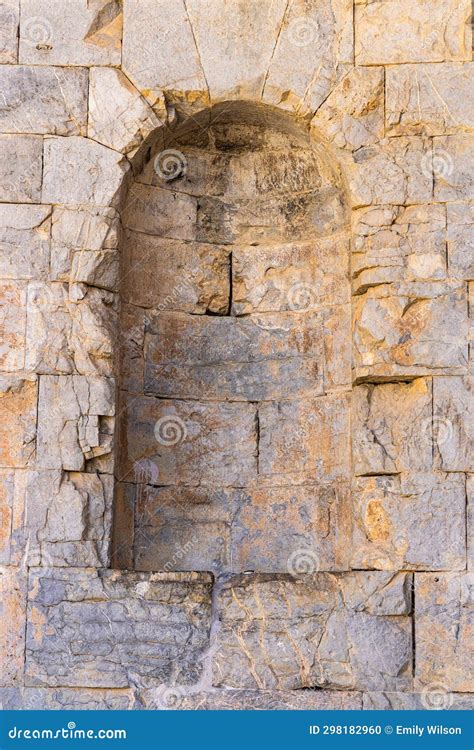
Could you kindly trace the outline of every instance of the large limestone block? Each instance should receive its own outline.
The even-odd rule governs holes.
[[[33,375],[28,378],[12,376],[1,376],[0,381],[0,401],[2,417],[0,421],[0,467],[27,467],[32,461],[35,454],[36,423],[37,415],[37,383]]]
[[[230,317],[188,315],[177,313],[161,313],[152,319],[145,337],[145,392],[161,397],[204,400],[254,401],[309,397],[322,394],[324,389],[323,317],[321,313],[295,314],[290,312],[240,318]]]
[[[427,689],[431,686],[437,686],[444,689],[448,694],[452,692],[474,692],[474,656],[472,648],[473,633],[473,593],[474,579],[472,573],[421,573],[415,575],[415,614],[416,620],[415,636],[416,656],[415,685],[416,689]]]
[[[49,203],[87,204],[109,206],[117,199],[128,165],[122,155],[94,141],[77,136],[66,137],[45,137],[44,156],[43,202]]]
[[[85,135],[87,122],[87,100],[88,74],[86,68],[69,68],[41,66],[1,66],[0,71],[0,85],[2,93],[0,100],[0,128],[3,133],[46,133],[60,135]]]
[[[280,575],[277,579],[264,575],[235,577],[224,583],[218,594],[217,604],[220,622],[215,645],[213,684],[218,687],[248,689],[299,689],[307,687],[328,687],[340,689],[399,690],[409,689],[411,682],[411,623],[408,614],[408,586],[411,576],[404,574],[366,573],[347,574],[340,577],[324,572],[295,578]]]
[[[8,469],[0,469],[0,565],[8,565],[10,562],[10,556],[12,525],[14,510],[15,488],[15,472]]]
[[[411,65],[390,66],[386,68],[386,121],[388,135],[410,135],[423,134],[436,136],[474,128],[474,63],[444,63],[443,64]]]
[[[69,342],[69,348],[73,355],[76,370],[83,375],[112,377],[114,373],[113,366],[114,345],[118,318],[118,295],[108,291],[91,287],[84,284],[75,284],[70,286],[68,309],[71,320],[71,330]]]
[[[353,451],[355,474],[360,475],[369,474],[394,474],[404,471],[429,471],[432,466],[432,392],[430,380],[419,379],[409,383],[366,385],[357,386],[353,393]]]
[[[11,567],[0,567],[0,574],[0,687],[21,686],[23,679],[25,644],[26,594],[27,583],[25,569]]]
[[[350,471],[349,420],[349,399],[346,393],[313,399],[262,403],[258,410],[260,435],[258,472],[260,481],[268,486],[323,483],[348,479]]]
[[[474,205],[461,203],[459,204],[448,204],[447,209],[447,234],[449,267],[450,275],[456,278],[470,279],[474,279]]]
[[[2,340],[0,346],[0,370],[11,372],[23,369],[25,361],[25,339],[26,317],[27,287],[26,282],[7,280],[0,282],[0,327],[2,331]]]
[[[198,681],[203,666],[201,660],[209,644],[212,580],[208,574],[146,574],[86,569],[36,569],[30,571],[25,682],[27,686],[110,688],[155,687],[165,684],[191,684]]]
[[[126,303],[122,301],[120,308],[119,337],[116,344],[120,363],[120,385],[123,390],[135,393],[144,393],[144,358],[143,353],[145,328],[148,323],[147,311]]]
[[[196,237],[196,225],[197,203],[195,197],[135,182],[130,186],[122,219],[125,228],[165,238],[185,240],[204,239]]]
[[[358,569],[371,569],[394,570],[404,569],[464,570],[466,553],[465,546],[466,535],[465,512],[465,478],[463,474],[402,473],[396,476],[361,477],[356,480],[354,496],[354,530],[352,546],[352,567]]]
[[[440,469],[446,471],[474,471],[474,379],[470,377],[452,377],[434,379],[433,392],[433,421],[435,429],[434,437],[436,449],[435,460]]]
[[[40,381],[38,412],[38,467],[42,469],[63,469],[73,471],[82,471],[87,460],[112,453],[111,436],[103,431],[104,417],[113,417],[115,410],[114,383],[113,379],[88,377],[77,375],[64,376],[42,375]]]
[[[202,691],[193,688],[167,694],[163,691],[149,690],[140,692],[140,699],[145,708],[158,710],[168,708],[166,698],[178,710],[209,710],[214,711],[235,710],[360,710],[362,706],[362,697],[361,692],[337,690],[299,690],[295,691],[273,690],[247,690],[209,689]],[[0,701],[2,695],[0,691]]]
[[[131,83],[122,72],[116,69],[103,67],[99,68],[94,67],[90,69],[89,90],[89,107],[88,136],[104,145],[126,154],[134,152],[147,136],[156,128],[161,126],[161,122],[137,89]]]
[[[357,378],[384,378],[392,376],[466,373],[468,358],[468,336],[467,297],[465,285],[459,282],[399,282],[389,285],[381,285],[371,289],[356,299],[353,310],[354,330],[354,361]]]
[[[51,283],[37,281],[33,281],[28,284],[27,297],[26,353],[25,365],[27,370],[42,374],[56,374],[61,373],[68,374],[74,371],[74,362],[69,345],[71,329],[71,320],[67,307],[67,285],[62,283]]]
[[[376,143],[384,137],[384,68],[377,67],[365,68],[360,67],[352,69],[332,92],[317,111],[310,124],[315,130],[317,135],[320,131],[335,147],[352,151]]]
[[[434,179],[434,197],[436,201],[457,201],[472,200],[474,196],[474,177],[472,166],[474,155],[474,133],[447,136],[433,137],[433,158],[432,156]]]
[[[474,474],[469,474],[466,478],[467,511],[466,523],[467,525],[467,565],[468,569],[473,570],[474,568]]]
[[[135,708],[135,695],[131,689],[94,690],[86,689],[60,688],[30,688],[8,688],[0,689],[0,710],[27,710],[69,711],[82,710],[86,711],[93,710],[127,710]]]
[[[121,4],[116,0],[61,0],[61,5],[45,0],[22,0],[20,34],[20,62],[44,65],[120,65],[121,57],[122,18]]]
[[[122,454],[120,465],[120,478],[133,482],[139,481],[141,461],[145,459],[151,463],[155,477],[153,484],[166,485],[184,484],[191,486],[242,486],[256,476],[257,437],[256,408],[254,404],[206,402],[161,399],[145,396],[127,397],[125,393],[121,420],[122,432],[121,438]]]
[[[207,85],[186,6],[183,0],[127,0],[124,7],[123,70],[132,82],[152,104],[160,97],[163,89],[173,103],[188,102],[200,109],[208,103]],[[206,12],[211,13],[212,9],[206,5]],[[215,37],[215,27],[211,38]]]
[[[41,186],[43,167],[43,161],[42,152],[43,140],[40,136],[30,135],[0,135],[0,172],[1,198],[2,202],[15,203],[41,203]]]
[[[406,0],[356,0],[355,9],[355,55],[357,64],[364,65],[423,62],[441,62],[453,60],[472,60],[472,46],[471,27],[469,22],[472,12],[470,0],[432,0],[428,3]]]
[[[230,270],[229,249],[225,246],[220,246],[147,236],[142,233],[125,230],[122,247],[124,267],[128,269],[122,288],[122,297],[131,303],[145,308],[154,307],[160,310],[179,310],[183,312],[226,314],[229,308],[230,288],[229,282]]]
[[[446,211],[443,205],[421,205],[404,207],[400,206],[383,205],[356,210],[353,217],[353,247],[352,262],[353,286],[356,293],[364,292],[371,286],[394,281],[425,281],[446,278]]]
[[[0,204],[0,278],[45,280],[49,269],[51,218],[51,210],[50,206]]]
[[[18,58],[18,30],[20,14],[20,0],[2,0],[0,7],[0,63],[5,64],[12,63],[16,63]]]

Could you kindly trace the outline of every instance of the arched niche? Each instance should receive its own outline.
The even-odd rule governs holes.
[[[348,567],[350,452],[349,442],[350,332],[349,244],[346,200],[341,177],[325,146],[312,140],[307,125],[272,108],[237,102],[218,105],[154,135],[127,194],[123,208],[118,425],[113,566],[144,570],[281,571],[342,570]]]

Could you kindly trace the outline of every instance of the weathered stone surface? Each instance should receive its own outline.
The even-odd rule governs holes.
[[[121,154],[91,140],[77,136],[65,137],[46,137],[44,145],[44,172],[42,198],[45,203],[87,204],[109,206],[115,201],[122,184],[127,165]]]
[[[473,676],[474,672],[474,655],[471,647],[473,635],[472,615],[474,582],[473,573],[421,573],[415,575],[416,641],[416,655],[415,686],[417,690],[433,684],[441,685],[448,692],[474,692]]]
[[[323,323],[322,313],[297,314],[290,312],[242,318],[188,315],[177,313],[161,313],[153,318],[145,338],[145,392],[162,397],[204,400],[254,401],[309,397],[322,394],[324,390],[323,378],[324,368],[322,331]]]
[[[12,527],[14,498],[15,480],[15,471],[1,469],[0,472],[0,565],[8,565],[10,561],[10,542]]]
[[[237,245],[232,250],[232,309],[234,314],[239,315],[254,312],[270,312],[313,309],[323,304],[343,304],[349,301],[350,290],[348,282],[349,270],[349,246],[346,237],[325,238],[298,243],[289,243],[280,245],[244,246]]]
[[[159,399],[145,396],[129,397],[124,393],[123,411],[121,420],[122,430],[121,440],[122,450],[120,465],[121,478],[127,481],[136,481],[140,471],[140,461],[144,459],[150,461],[157,480],[152,484],[169,485],[183,484],[191,486],[243,486],[255,477],[257,445],[256,428],[256,409],[253,404],[213,403]]]
[[[430,202],[432,194],[431,144],[419,137],[401,137],[392,139],[386,138],[375,145],[364,147],[356,151],[352,161],[346,163],[346,171],[349,182],[350,194],[353,207],[366,206],[377,204],[408,204]]]
[[[217,637],[213,673],[213,684],[219,687],[257,689],[289,689],[309,687],[328,687],[376,690],[410,689],[411,636],[405,590],[409,577],[405,574],[356,573],[341,577],[323,573],[305,576],[297,580],[287,576],[272,578],[266,575],[237,577],[225,583],[218,595],[218,608],[221,625]]]
[[[1,198],[2,202],[19,203],[40,203],[42,172],[43,168],[42,159],[42,137],[33,135],[0,135],[0,168]]]
[[[174,708],[178,710],[358,710],[362,708],[362,694],[355,691],[329,690],[320,689],[291,691],[277,690],[247,690],[211,689],[204,691],[200,691],[193,688],[181,688],[177,690],[170,690],[169,695],[159,690],[140,691],[138,699],[145,709],[157,709]],[[171,707],[165,704],[172,703]]]
[[[76,375],[64,376],[42,375],[40,381],[38,412],[38,448],[37,453],[38,467],[42,469],[62,469],[76,471],[83,471],[86,461],[111,452],[111,436],[103,433],[101,426],[103,417],[113,416],[115,411],[114,383],[112,379],[88,377]]]
[[[16,279],[46,279],[49,269],[51,216],[51,210],[50,206],[0,204],[0,277]]]
[[[122,17],[120,3],[115,0],[96,0],[92,3],[81,0],[62,0],[61,11],[47,0],[22,0],[20,35],[20,62],[47,65],[119,65],[121,60]]]
[[[154,307],[160,310],[180,310],[184,312],[226,314],[228,310],[230,292],[229,283],[230,265],[228,248],[211,245],[147,236],[142,233],[125,230],[122,249],[124,268],[129,269],[122,285],[124,299],[141,307]]]
[[[447,222],[448,258],[450,275],[456,278],[470,279],[474,278],[474,207],[469,204],[448,204],[447,209]]]
[[[353,286],[356,293],[364,292],[367,288],[383,283],[398,281],[425,281],[446,278],[446,213],[444,205],[433,205],[411,206],[406,207],[385,205],[361,209],[354,212],[353,223],[353,247],[352,262]]]
[[[23,369],[25,357],[26,298],[27,300],[26,283],[17,281],[6,280],[8,281],[0,281],[0,326],[2,330],[2,342],[0,346],[0,370],[11,372]]]
[[[69,297],[68,310],[71,317],[71,331],[69,343],[69,348],[73,353],[75,369],[83,375],[113,377],[113,359],[118,313],[118,296],[106,290],[92,288],[84,284],[71,284],[69,288]]]
[[[122,302],[120,306],[119,339],[117,343],[120,365],[120,385],[123,390],[135,393],[144,393],[144,359],[143,352],[145,328],[149,320],[145,310]]]
[[[464,570],[466,553],[465,546],[466,535],[465,512],[465,477],[461,474],[404,473],[396,476],[358,477],[354,490],[354,531],[352,545],[352,567],[358,569],[362,568],[389,570],[405,569]]]
[[[23,676],[25,639],[26,579],[25,570],[12,567],[1,567],[0,573],[0,687],[10,687],[22,684]]]
[[[311,126],[315,129],[315,135],[320,132],[338,148],[347,149],[352,151],[376,143],[384,137],[384,69],[376,67],[370,68],[355,68],[350,71],[328,97],[317,111],[315,116],[311,122]]]
[[[8,688],[0,689],[0,710],[86,710],[125,710],[135,708],[135,696],[133,691],[128,689],[100,690],[61,688],[30,688]]]
[[[474,63],[444,63],[446,64],[410,65],[391,66],[386,69],[386,122],[389,135],[414,135],[419,134],[440,135],[474,128],[474,96],[473,92],[474,70]]]
[[[366,378],[409,375],[445,374],[466,372],[468,357],[467,339],[468,333],[466,286],[458,282],[404,282],[387,285],[380,285],[360,296],[355,303],[353,312],[354,328],[354,360],[357,378]],[[438,342],[434,348],[433,341]]]
[[[378,693],[367,693],[363,695],[363,710],[375,710],[384,711],[391,710],[410,711],[414,710],[423,711],[432,708],[435,710],[439,709],[460,710],[472,710],[474,706],[474,695],[466,693],[451,693],[448,691],[444,692],[439,686],[433,686],[433,692],[434,700],[430,703],[430,691],[415,693],[390,692]]]
[[[30,571],[28,624],[26,639],[26,685],[103,688],[152,687],[164,684],[190,684],[198,680],[202,667],[201,659],[209,644],[211,577],[205,574],[145,574],[111,571],[40,569]]]
[[[258,472],[260,481],[273,486],[327,482],[349,478],[350,451],[349,444],[349,400],[346,394],[303,401],[287,401],[263,403],[258,410],[260,435]]]
[[[129,153],[134,151],[151,132],[162,124],[149,105],[121,71],[115,69],[102,67],[90,69],[89,94],[89,109],[88,136],[101,143],[122,153]]]
[[[440,469],[446,471],[474,471],[474,379],[470,377],[435,378],[433,388],[433,421],[435,429],[434,439],[436,448],[435,460]]]
[[[127,196],[126,206],[122,217],[123,223],[126,228],[153,235],[181,240],[196,240],[196,221],[197,203],[194,197],[135,182],[131,186]]]
[[[46,133],[60,135],[85,135],[87,122],[87,98],[88,74],[86,69],[39,66],[1,66],[0,71],[0,85],[2,93],[0,100],[0,128],[3,133]]]
[[[470,570],[474,569],[474,474],[469,474],[466,478],[467,513],[466,518],[467,531],[466,535],[467,539],[467,566]]]
[[[471,167],[474,157],[474,133],[448,136],[433,137],[434,200],[439,201],[473,200],[474,196],[474,175]]]
[[[27,295],[26,353],[25,367],[29,370],[41,374],[71,373],[74,369],[73,357],[69,347],[71,320],[67,307],[67,284],[31,281],[28,286]]]
[[[20,4],[19,0],[2,0],[0,7],[0,63],[5,64],[17,62],[18,54],[18,31],[20,12]]]
[[[472,42],[470,25],[467,21],[471,13],[470,0],[431,0],[429,6],[423,3],[414,4],[408,0],[356,0],[355,11],[356,42],[355,47],[356,63],[360,65],[386,64],[416,62],[441,62],[453,60],[472,60]]]
[[[0,377],[0,401],[2,417],[0,421],[0,467],[27,467],[33,459],[35,454],[37,395],[37,384],[34,376],[27,377],[5,376]]]
[[[403,471],[429,471],[432,465],[432,389],[430,380],[418,379],[410,383],[364,385],[354,388],[352,416],[354,469],[357,475],[372,474],[394,474]]]

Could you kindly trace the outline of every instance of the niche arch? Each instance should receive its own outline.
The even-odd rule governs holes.
[[[350,357],[351,343],[348,208],[342,177],[326,145],[311,138],[308,124],[269,106],[227,101],[154,134],[136,160],[138,165],[124,201],[122,214],[118,430],[112,566],[145,571],[208,570],[215,572],[292,572],[347,569],[350,532],[349,484],[350,480],[349,399],[351,379]]]

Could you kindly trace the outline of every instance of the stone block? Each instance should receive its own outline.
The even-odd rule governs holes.
[[[51,210],[50,206],[0,204],[0,277],[4,279],[33,279],[40,280],[46,278],[49,270],[50,248]]]
[[[30,688],[8,688],[0,689],[0,710],[27,710],[71,711],[82,710],[86,711],[97,710],[127,710],[135,708],[135,696],[133,691],[128,689],[100,690],[61,688]]]
[[[130,186],[122,219],[124,227],[144,233],[166,238],[181,240],[188,240],[201,239],[196,237],[196,218],[197,206],[196,199],[191,196],[135,182]]]
[[[2,187],[2,201],[10,203],[41,203],[41,186],[43,166],[42,161],[42,137],[33,135],[0,135],[0,180]]]
[[[381,285],[356,298],[353,311],[354,333],[353,337],[355,373],[359,379],[444,374],[461,374],[467,371],[468,355],[468,335],[467,298],[465,285],[455,281],[451,282],[398,282],[388,285]]]
[[[10,562],[10,548],[14,507],[15,475],[14,471],[7,469],[0,469],[0,565],[8,565]]]
[[[21,281],[6,280],[0,282],[0,326],[2,330],[2,344],[0,348],[0,370],[11,372],[22,370],[25,362],[25,338],[27,293],[26,292],[26,283]]]
[[[35,455],[36,424],[37,414],[37,385],[35,377],[5,376],[0,377],[0,401],[2,408],[2,418],[0,422],[0,466],[21,468],[30,465]]]
[[[69,349],[73,354],[76,371],[84,375],[111,377],[114,371],[113,367],[114,345],[118,320],[118,310],[119,304],[118,295],[108,291],[91,287],[84,284],[71,284],[68,305],[68,311],[71,317],[71,332],[69,342]]]
[[[358,569],[398,570],[402,569],[435,570],[464,570],[466,553],[465,546],[466,535],[465,512],[465,478],[463,474],[403,473],[395,476],[358,477],[354,490],[354,531],[352,545],[352,567]]]
[[[122,389],[129,392],[138,393],[144,393],[144,358],[143,353],[145,328],[149,320],[144,309],[122,302],[120,308],[119,339],[118,343],[120,363],[120,384]]]
[[[71,318],[67,308],[67,285],[62,283],[50,283],[38,281],[33,281],[28,284],[27,299],[26,346],[26,369],[41,374],[56,374],[61,373],[68,374],[74,371],[74,363],[69,344],[71,332]]]
[[[474,133],[447,136],[433,137],[433,153],[432,160],[434,179],[434,198],[436,202],[449,201],[457,201],[472,200],[474,196],[474,176],[471,167],[474,157]]]
[[[453,377],[451,378],[438,378],[434,380],[433,391],[433,414],[435,453],[435,463],[442,471],[474,471],[474,379],[470,377]]]
[[[467,532],[466,536],[467,538],[467,568],[470,570],[474,569],[474,474],[469,474],[466,478],[467,513],[466,518]]]
[[[433,445],[432,428],[432,389],[430,380],[418,379],[410,383],[395,383],[362,385],[355,388],[353,394],[352,422],[353,426],[353,450],[354,466],[356,475],[375,474],[396,474],[402,471],[414,471],[425,472],[431,470]]]
[[[27,584],[25,571],[21,569],[12,567],[0,567],[0,686],[5,687],[21,686],[23,680],[25,643],[26,591]]]
[[[16,63],[18,60],[18,30],[20,15],[20,0],[4,0],[0,6],[0,64]]]
[[[474,692],[474,655],[471,647],[473,636],[472,609],[473,605],[474,579],[472,573],[421,573],[415,575],[416,651],[415,689],[442,688],[446,693],[457,692]]]
[[[209,644],[212,580],[208,574],[146,574],[84,569],[34,569],[30,571],[25,682],[27,686],[106,688],[157,687],[163,684],[191,684],[197,682],[202,670],[202,657]]]
[[[414,693],[391,692],[377,693],[366,693],[363,697],[363,710],[372,710],[385,711],[389,710],[412,711],[441,710],[445,709],[454,710],[472,710],[474,706],[474,695],[465,693],[450,693],[441,689],[435,685],[430,696],[430,690],[424,692]]]
[[[2,93],[0,100],[0,128],[3,133],[30,133],[62,135],[86,135],[88,73],[86,68],[70,68],[42,66],[4,66],[0,67],[0,85]],[[42,19],[36,19],[39,25]]]
[[[47,0],[22,0],[20,35],[20,62],[44,65],[120,65],[121,59],[122,18],[121,5],[117,0],[96,0],[92,3],[85,0],[61,0],[61,10]]]
[[[194,688],[182,689],[178,691],[172,689],[168,692],[157,690],[140,691],[139,697],[144,708],[162,710],[168,708],[167,702],[173,701],[171,707],[180,710],[209,710],[213,711],[234,710],[360,710],[362,705],[362,694],[356,691],[328,690],[317,689],[291,691],[279,690],[244,690],[212,689],[201,691]]]
[[[448,258],[450,275],[455,278],[470,279],[474,279],[474,207],[469,204],[448,204],[447,209],[447,224]]]

